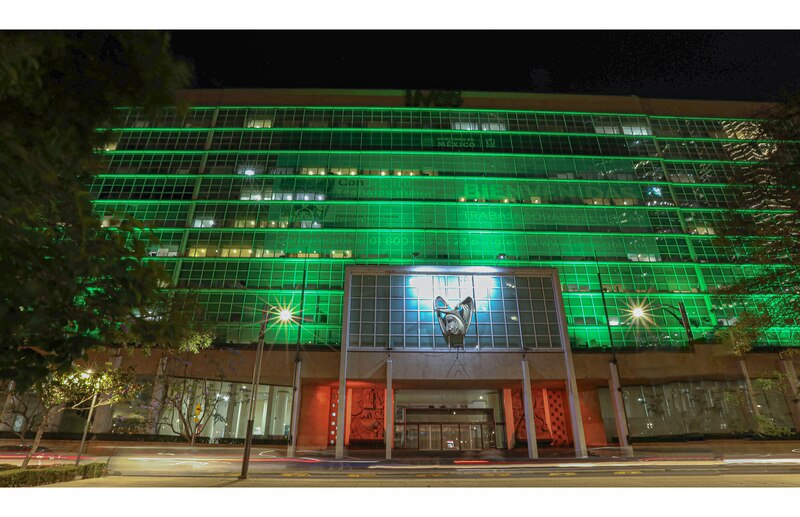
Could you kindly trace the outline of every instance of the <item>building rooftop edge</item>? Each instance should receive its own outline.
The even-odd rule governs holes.
[[[459,96],[461,101],[460,109],[518,110],[533,111],[585,112],[652,115],[656,116],[742,118],[758,117],[777,104],[754,101],[700,100],[649,98],[632,95],[628,96],[514,92],[461,91]],[[255,88],[223,88],[219,89],[188,89],[179,91],[178,98],[196,106],[314,106],[347,107],[409,107],[408,90],[365,89]],[[410,97],[418,102],[411,107],[425,107],[423,103],[428,102],[428,107],[451,108],[455,98],[450,91],[420,90],[422,96],[414,98],[414,90]],[[441,92],[436,99],[430,97],[432,91]]]

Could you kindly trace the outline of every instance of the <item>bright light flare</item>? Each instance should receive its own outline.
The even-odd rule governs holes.
[[[287,322],[291,320],[293,315],[291,311],[287,309],[281,309],[278,314],[280,322]]]
[[[655,324],[652,315],[650,303],[645,300],[630,300],[627,307],[620,312],[622,311],[620,324],[625,325],[641,325],[650,326]]]

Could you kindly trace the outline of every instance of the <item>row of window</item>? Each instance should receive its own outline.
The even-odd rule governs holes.
[[[184,230],[154,230],[158,240],[157,249],[168,248],[175,251],[196,247],[220,249],[224,247],[246,247],[256,249],[282,249],[292,253],[339,249],[351,249],[355,259],[370,262],[378,262],[390,260],[409,261],[413,255],[420,261],[443,263],[477,261],[481,263],[498,264],[503,262],[526,263],[530,261],[579,261],[594,260],[596,254],[599,260],[620,261],[723,263],[751,263],[751,249],[745,244],[723,248],[714,244],[714,238],[698,236],[653,236],[579,232],[565,233],[466,231],[439,230],[435,231],[409,230],[403,232],[378,230],[343,231],[309,230],[305,231],[277,229],[272,231],[254,230],[225,231],[197,230],[186,235]]]
[[[496,177],[598,180],[648,181],[671,181],[677,183],[725,183],[747,164],[700,162],[664,162],[660,160],[587,157],[559,157],[468,154],[430,154],[420,153],[398,154],[326,153],[263,153],[215,152],[203,154],[141,154],[133,152],[101,156],[109,172],[116,174],[234,174],[250,177],[262,175],[324,175],[363,176],[365,180],[373,176],[400,176],[408,175],[433,176]]]
[[[790,143],[783,144],[694,140],[672,140],[656,141],[641,137],[615,138],[571,135],[567,136],[479,132],[441,133],[326,131],[303,132],[274,130],[269,132],[131,132],[120,133],[118,141],[107,146],[106,151],[173,150],[286,150],[387,151],[431,151],[561,155],[577,155],[709,160],[764,160],[780,146],[791,153],[797,151],[797,145]]]
[[[221,108],[215,109],[191,109],[185,117],[178,117],[174,110],[164,110],[155,121],[148,120],[142,112],[137,110],[122,111],[121,127],[226,127],[231,128],[312,127],[379,128],[420,128],[495,131],[529,131],[649,135],[699,138],[704,137],[749,140],[762,134],[762,127],[758,120],[687,119],[641,115],[637,116],[514,111],[498,112],[459,110],[354,109],[287,108]]]
[[[554,267],[558,270],[563,292],[600,292],[600,279],[605,293],[699,293],[708,292],[713,293],[744,278],[758,274],[762,266],[644,263],[633,264],[627,263],[597,264],[590,262],[584,263],[531,263],[531,267]],[[291,261],[204,260],[183,262],[178,275],[178,283],[190,283],[195,286],[207,288],[238,284],[253,288],[297,288],[302,282],[305,274],[307,288],[342,289],[344,283],[344,270],[347,264],[336,261],[309,260]],[[315,254],[296,253],[296,258],[314,257],[353,258],[351,250],[320,250]],[[261,256],[285,256],[286,250],[261,250]],[[165,248],[155,255],[166,257],[178,251]],[[413,264],[420,258],[407,257],[406,262]],[[254,250],[251,256],[255,256],[258,251]]]

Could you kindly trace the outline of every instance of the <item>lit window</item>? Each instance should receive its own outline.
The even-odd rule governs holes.
[[[214,227],[215,223],[214,218],[196,218],[193,223],[193,227],[198,228],[209,228]]]
[[[272,128],[272,120],[263,118],[255,118],[247,120],[245,127],[250,128]]]
[[[331,258],[340,259],[351,258],[352,256],[352,251],[350,250],[332,250],[331,253]]]
[[[601,125],[595,125],[595,132],[599,134],[620,134],[621,132],[619,127],[615,125],[605,124]]]
[[[715,235],[715,231],[712,227],[704,226],[699,226],[693,229],[692,232],[693,234],[702,235]]]
[[[542,201],[540,196],[531,196],[530,198],[530,202],[533,204],[541,204]]]
[[[638,136],[648,136],[652,134],[649,127],[641,125],[623,125],[622,128],[623,134],[627,135]]]
[[[506,124],[497,122],[490,123],[481,123],[481,130],[486,131],[506,131],[507,129]]]
[[[479,130],[480,126],[477,122],[453,122],[451,126],[452,130],[456,130],[475,131]]]
[[[249,190],[242,190],[240,196],[240,200],[254,200],[259,201],[263,199],[261,190],[253,190],[247,189]]]
[[[332,174],[340,176],[344,175],[348,175],[353,176],[358,174],[358,169],[354,168],[332,168],[331,171]]]
[[[207,249],[205,248],[190,248],[186,254],[190,257],[206,257],[207,255]]]

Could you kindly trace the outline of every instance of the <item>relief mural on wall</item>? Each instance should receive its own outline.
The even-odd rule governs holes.
[[[381,389],[352,389],[352,395],[350,437],[351,440],[383,440],[384,436],[384,402],[385,390]]]

